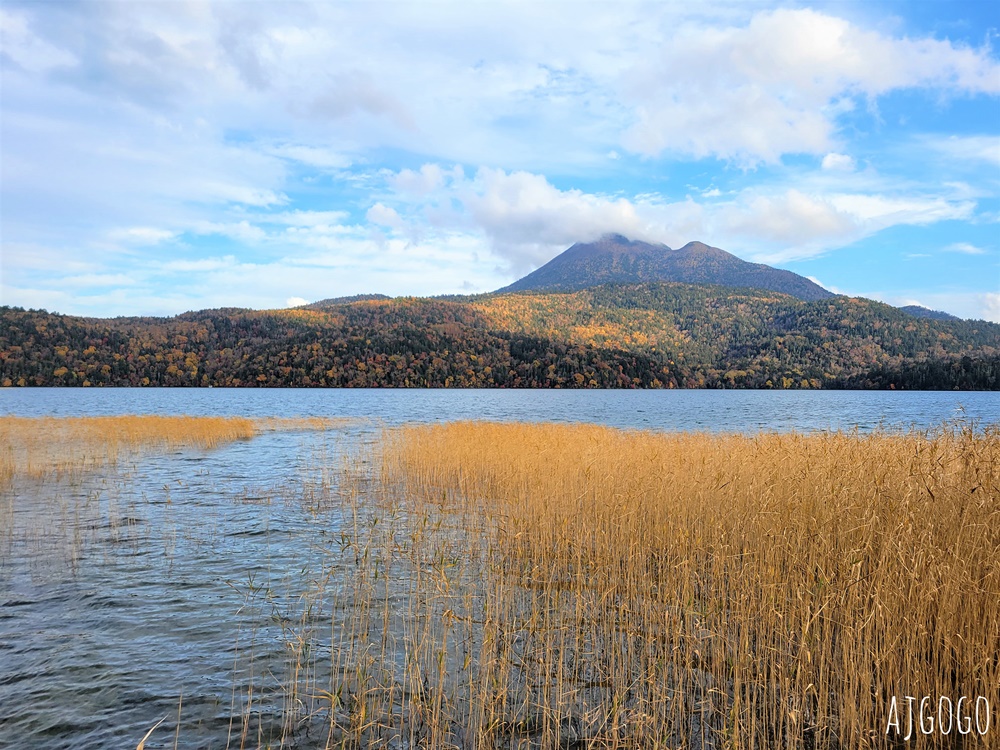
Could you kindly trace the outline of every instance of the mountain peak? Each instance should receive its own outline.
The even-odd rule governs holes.
[[[618,234],[608,234],[593,242],[577,243],[547,263],[499,292],[532,291],[572,291],[608,283],[676,282],[754,288],[779,292],[806,300],[824,299],[835,295],[808,279],[788,271],[745,261],[723,250],[698,241],[689,242],[679,249],[673,250],[666,245],[633,240]]]
[[[606,233],[599,238],[600,243],[601,242],[629,245],[633,243],[633,241],[623,235],[616,233]]]
[[[681,251],[704,252],[714,250],[718,250],[720,249],[708,245],[700,241],[695,240],[687,243],[677,250]]]
[[[604,252],[629,254],[646,252],[651,248],[661,251],[670,250],[666,245],[649,243],[639,240],[633,240],[623,235],[616,233],[608,233],[591,242],[577,242],[565,252],[569,252],[575,249],[579,252],[585,252],[589,254],[596,254]]]

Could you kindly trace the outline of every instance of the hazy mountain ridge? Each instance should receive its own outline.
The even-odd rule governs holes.
[[[330,298],[299,306],[302,309],[311,309],[318,310],[341,304],[349,304],[355,302],[374,301],[387,300],[392,299],[390,296],[376,293],[369,293],[367,294],[360,294]]]
[[[907,305],[899,308],[905,312],[916,317],[926,318],[945,321],[956,321],[962,319],[958,317],[945,312],[931,309],[918,305]]]
[[[750,288],[781,292],[809,302],[836,296],[814,282],[793,272],[743,260],[721,249],[698,242],[691,242],[678,249],[628,239],[620,235],[607,235],[596,241],[587,243],[577,243],[539,268],[510,285],[500,289],[498,293],[526,291],[573,291],[608,283],[625,283],[630,284],[665,281],[693,284],[713,284],[737,288]]]
[[[79,385],[438,387],[717,387],[830,388],[865,387],[1000,389],[1000,325],[981,321],[942,321],[915,317],[881,302],[837,296],[809,303],[777,292],[674,283],[632,285],[606,285],[568,293],[490,294],[448,299],[404,298],[366,300],[332,304],[323,309],[199,311],[172,318],[90,319],[0,307],[0,384]]]

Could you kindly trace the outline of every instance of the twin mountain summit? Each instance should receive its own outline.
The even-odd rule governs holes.
[[[511,285],[488,294],[424,298],[365,295],[329,299],[288,310],[217,309],[191,312],[169,318],[84,318],[0,306],[0,385],[394,387],[870,388],[1000,390],[1000,324],[959,318],[917,306],[898,308],[866,299],[836,295],[796,273],[744,261],[721,249],[693,241],[678,249],[607,234],[599,240],[575,245]]]

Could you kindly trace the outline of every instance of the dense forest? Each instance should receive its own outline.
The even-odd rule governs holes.
[[[521,387],[625,388],[839,388],[1000,389],[1000,325],[986,322],[921,318],[872,300],[838,297],[808,302],[775,292],[670,283],[601,286],[572,293],[512,293],[460,297],[333,300],[298,309],[264,311],[221,309],[192,312],[169,318],[81,318],[0,306],[0,381],[4,386],[33,385],[90,386]]]

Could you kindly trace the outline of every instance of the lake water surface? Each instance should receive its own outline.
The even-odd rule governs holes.
[[[139,458],[129,465],[95,471],[68,482],[17,480],[0,495],[0,748],[85,748],[134,747],[150,727],[167,717],[145,747],[220,748],[265,746],[288,703],[279,686],[290,648],[305,630],[312,634],[317,665],[330,657],[331,602],[343,585],[345,515],[329,499],[337,494],[345,457],[378,439],[380,425],[462,419],[589,422],[629,428],[724,431],[928,428],[959,418],[994,422],[1000,415],[1000,393],[888,392],[624,391],[3,389],[0,393],[0,414],[38,416],[157,414],[349,417],[357,420],[330,431],[271,432],[210,451],[187,449]],[[323,747],[325,739],[304,727],[288,747]]]
[[[881,425],[892,428],[929,428],[957,418],[985,421],[1000,420],[1000,392],[675,390],[527,390],[261,389],[7,389],[0,390],[0,414],[31,416],[64,416],[134,414],[354,417],[391,424],[474,419],[518,421],[584,422],[627,428],[700,431],[816,430],[853,429],[868,431]]]

